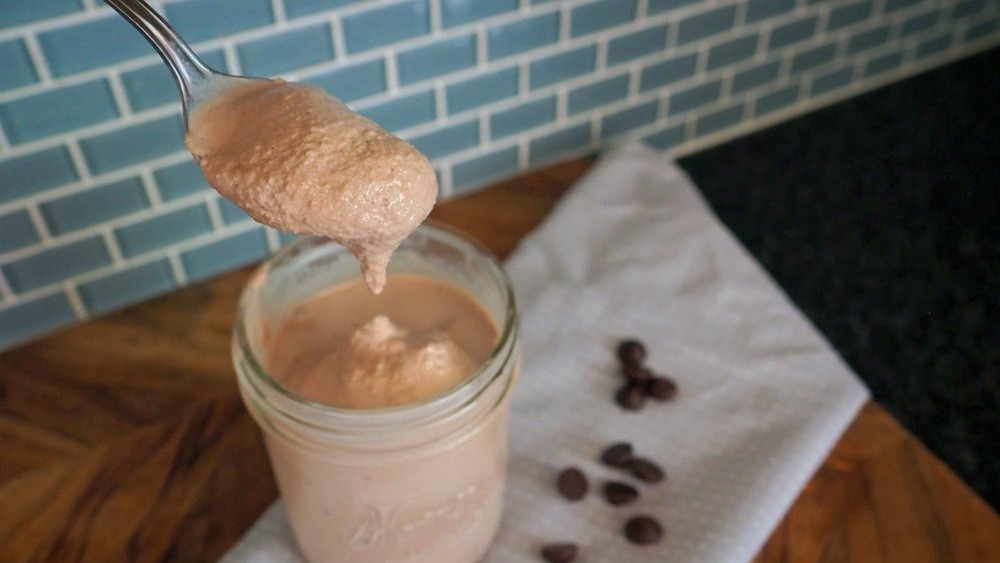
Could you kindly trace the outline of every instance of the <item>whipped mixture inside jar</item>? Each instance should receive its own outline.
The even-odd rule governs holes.
[[[221,95],[191,113],[186,143],[212,186],[260,223],[285,231],[326,236],[348,248],[359,259],[366,284],[376,294],[385,286],[386,268],[393,250],[427,217],[437,198],[436,175],[428,160],[409,143],[390,134],[317,87],[275,80],[237,88]]]

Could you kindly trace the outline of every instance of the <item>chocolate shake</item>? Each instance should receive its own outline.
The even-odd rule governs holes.
[[[318,87],[275,80],[236,88],[197,108],[191,116],[186,143],[212,186],[259,222],[285,231],[329,237],[348,248],[360,261],[365,280],[372,292],[379,293],[385,284],[385,270],[393,250],[427,217],[437,197],[436,174],[427,159],[415,148],[356,113]]]
[[[510,390],[516,381],[520,359],[513,295],[499,263],[455,234],[421,225],[402,245],[383,293],[373,295],[358,278],[344,275],[354,261],[341,259],[345,249],[317,238],[301,239],[282,250],[251,279],[242,297],[233,354],[244,402],[261,427],[291,528],[304,557],[312,563],[347,561],[354,563],[475,563],[487,552],[502,516]]]
[[[270,347],[269,372],[288,388],[309,400],[339,407],[356,409],[389,407],[418,402],[440,394],[463,381],[481,365],[495,345],[498,334],[488,315],[474,299],[453,286],[434,279],[410,275],[393,276],[382,295],[372,295],[359,281],[347,282],[298,305],[276,334]]]

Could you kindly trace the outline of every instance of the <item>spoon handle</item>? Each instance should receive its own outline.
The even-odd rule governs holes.
[[[103,0],[144,35],[157,51],[173,74],[184,101],[184,109],[186,114],[189,105],[194,102],[197,86],[212,77],[216,73],[201,61],[165,20],[143,0]]]

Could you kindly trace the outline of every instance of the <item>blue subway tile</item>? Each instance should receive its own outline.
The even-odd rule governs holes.
[[[242,72],[246,74],[258,76],[268,76],[280,74],[304,67],[332,60],[334,56],[329,24],[324,23],[283,32],[238,44],[237,51]]]
[[[349,102],[386,91],[387,87],[384,58],[372,60],[338,68],[318,74],[303,78],[303,82],[320,86],[342,101]]]
[[[780,61],[774,61],[766,63],[760,64],[735,74],[733,78],[731,90],[733,94],[741,93],[758,86],[772,82],[777,80],[780,69]]]
[[[495,113],[490,116],[490,137],[494,140],[555,121],[556,117],[556,96],[550,96],[542,99],[523,103],[510,109]]]
[[[520,20],[490,28],[487,33],[489,59],[495,60],[555,43],[559,36],[559,12],[552,12]]]
[[[589,123],[584,123],[551,133],[531,141],[529,145],[529,164],[533,166],[550,161],[560,156],[588,147],[591,141],[591,128]]]
[[[636,11],[636,5],[635,0],[597,0],[597,1],[575,7],[571,12],[570,27],[571,36],[575,37],[599,31],[627,23],[635,19]]]
[[[436,116],[434,93],[431,89],[402,97],[396,98],[379,104],[362,108],[359,112],[388,130],[395,131],[434,120]]]
[[[39,204],[40,210],[52,234],[59,235],[117,218],[142,209],[148,208],[149,204],[140,178],[135,177],[95,187],[64,197]]]
[[[184,146],[183,140],[184,128],[180,116],[170,116],[165,118],[86,138],[80,141],[80,146],[89,167],[97,175],[116,169],[182,150]]]
[[[516,67],[496,71],[450,85],[446,89],[446,97],[448,112],[453,114],[468,110],[495,101],[516,95],[518,91],[518,71]]]
[[[76,316],[65,294],[59,293],[15,305],[9,308],[0,310],[0,349],[7,348],[19,343],[48,332],[75,320]]]
[[[627,96],[629,79],[627,73],[579,87],[569,92],[568,97],[568,113],[572,115],[614,102],[623,99]]]
[[[56,89],[13,100],[0,104],[0,119],[12,144],[17,145],[116,118],[118,114],[113,96],[106,80],[101,79]]]
[[[951,33],[947,32],[938,36],[925,41],[918,45],[915,54],[916,58],[923,58],[934,55],[940,54],[949,48],[951,44]],[[876,69],[884,65],[877,64]],[[867,68],[865,75],[868,76]]]
[[[260,261],[269,254],[265,228],[256,228],[250,231],[231,236],[185,252],[181,254],[181,260],[190,281],[197,282],[235,268]]]
[[[836,48],[835,43],[828,43],[801,52],[793,57],[790,72],[796,74],[804,71],[828,63],[834,59]]]
[[[952,7],[951,18],[954,19],[958,19],[982,13],[986,8],[986,4],[985,0],[964,0],[957,3]]]
[[[0,203],[4,203],[34,194],[52,187],[77,181],[78,177],[69,154],[65,147],[59,146],[6,160],[0,160],[0,176],[3,180],[3,186],[0,190]]]
[[[78,290],[87,310],[94,315],[103,314],[166,292],[175,288],[176,284],[168,260],[164,259],[135,267],[79,285]]]
[[[795,21],[776,27],[771,31],[768,46],[768,50],[774,50],[806,40],[814,36],[818,19],[817,15],[803,19]]]
[[[832,9],[830,13],[827,25],[827,30],[832,31],[866,20],[871,14],[873,6],[873,0],[862,0],[862,1]]]
[[[170,103],[179,103],[181,99],[177,86],[171,73],[160,60],[156,63],[130,71],[121,73],[122,82],[130,105],[136,112]],[[200,58],[211,68],[225,72],[227,70],[223,50],[214,50],[199,54]]]
[[[640,90],[645,91],[674,83],[694,75],[696,68],[697,57],[694,53],[647,66],[642,71],[640,77]]]
[[[518,6],[518,0],[494,0],[480,1],[460,0],[441,0],[441,20],[444,27],[450,27],[483,19],[507,12],[516,10]]]
[[[920,32],[931,28],[937,24],[940,12],[936,9],[927,12],[913,16],[903,21],[901,27],[900,36],[905,37],[916,34]]]
[[[712,134],[734,126],[741,122],[744,112],[744,104],[725,108],[711,112],[698,118],[695,125],[695,135],[700,136]]]
[[[153,173],[161,199],[167,202],[195,193],[211,189],[200,168],[192,159],[159,169]]]
[[[0,253],[8,252],[37,243],[40,238],[26,210],[20,210],[0,215]]]
[[[715,80],[711,82],[690,87],[673,93],[670,98],[668,108],[670,115],[677,115],[715,102],[719,97],[721,89],[721,80]]]
[[[363,1],[364,0],[284,0],[286,15],[290,18],[295,18],[319,12],[338,8]]]
[[[0,65],[4,70],[0,75],[0,91],[8,90],[25,86],[37,82],[35,71],[23,41],[17,40],[0,42]]]
[[[200,0],[192,1],[171,2],[165,5],[166,15],[173,26],[189,43],[220,37],[241,31],[271,24],[274,20],[270,0]]]
[[[406,85],[474,66],[476,62],[476,41],[474,35],[470,34],[446,39],[415,48],[397,54],[397,69],[400,85]]]
[[[68,279],[79,274],[93,270],[110,263],[111,259],[100,236],[96,236],[49,249],[4,265],[2,269],[15,293],[22,293]]]
[[[736,5],[731,5],[686,18],[678,23],[677,44],[681,45],[698,40],[730,30],[734,26],[736,11]]]
[[[883,13],[888,13],[919,4],[923,0],[886,0],[883,9]]]
[[[518,152],[517,147],[510,147],[454,164],[452,178],[453,187],[457,193],[472,187],[484,185],[486,182],[506,176],[516,171],[518,166]]]
[[[659,102],[655,100],[605,116],[601,120],[601,139],[604,140],[653,123],[656,119]]]
[[[667,128],[661,131],[651,134],[644,138],[644,142],[655,148],[662,150],[667,150],[679,145],[683,142],[685,134],[685,129],[684,124],[678,124]]]
[[[751,36],[737,38],[715,45],[709,49],[708,56],[707,69],[712,70],[748,59],[754,57],[759,40],[759,36],[755,34]]]
[[[560,82],[574,77],[593,72],[596,64],[596,45],[588,45],[532,62],[530,66],[530,86],[532,90]]]
[[[640,30],[608,41],[607,65],[614,65],[665,49],[667,36],[667,25],[662,25]]]
[[[406,1],[378,7],[368,11],[345,16],[342,21],[347,52],[355,53],[429,33],[430,29],[429,15],[427,0],[406,0]]]
[[[756,106],[755,115],[760,116],[790,107],[797,102],[799,91],[799,85],[795,84],[770,93],[760,97],[757,101]]]
[[[746,23],[753,23],[790,12],[795,8],[795,0],[749,0],[747,4],[747,9],[745,19]]]
[[[833,70],[817,76],[812,80],[811,93],[812,96],[819,96],[849,86],[852,81],[854,71],[853,67],[847,67],[841,69]]]
[[[48,31],[38,34],[38,39],[53,75],[58,77],[115,63],[154,53],[153,49],[134,28],[116,14],[104,18]]]
[[[979,40],[992,34],[998,27],[998,19],[994,19],[991,21],[987,20],[970,26],[966,32],[965,41],[969,42]]]
[[[129,258],[213,231],[211,222],[207,209],[203,203],[198,204],[170,212],[136,223],[115,229],[115,233],[124,256]]]
[[[474,119],[465,122],[447,126],[409,140],[418,150],[430,159],[435,159],[477,146],[479,142],[479,121]]]
[[[903,59],[903,51],[896,51],[870,59],[864,68],[864,76],[866,78],[885,73],[895,69],[901,66]]]
[[[253,219],[241,208],[226,198],[220,196],[216,198],[222,220],[225,225],[230,225]]]
[[[883,45],[888,41],[890,30],[889,25],[857,33],[850,38],[847,49],[848,54],[855,54]]]
[[[0,28],[5,28],[42,20],[82,10],[82,6],[79,0],[41,0],[37,1],[25,0],[0,0]]]
[[[702,0],[648,0],[647,12],[652,15],[697,3]]]

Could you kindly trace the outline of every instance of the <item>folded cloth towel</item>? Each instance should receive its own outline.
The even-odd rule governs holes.
[[[638,144],[611,151],[576,185],[542,226],[524,240],[506,265],[516,290],[523,327],[524,371],[512,403],[509,473],[504,521],[486,562],[536,562],[541,545],[558,540],[579,543],[582,560],[607,563],[748,561],[755,555],[868,396],[867,390],[827,343],[711,212],[688,178],[668,159]],[[581,467],[595,485],[623,475],[597,462],[602,448],[615,441],[632,441],[638,454],[660,462],[669,475],[665,484],[641,486],[641,499],[628,506],[612,507],[595,493],[572,505],[558,497],[554,485],[558,470],[570,465]],[[612,399],[621,381],[613,348],[620,339],[633,336],[645,341],[649,352],[647,366],[678,381],[679,395],[671,404],[650,403],[642,412],[624,412]],[[278,501],[224,558],[225,563],[301,561]],[[621,533],[626,519],[637,514],[649,514],[662,521],[667,533],[658,545],[636,547]]]

